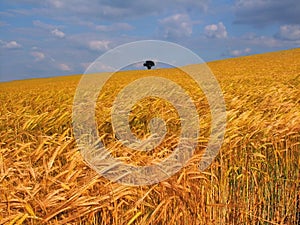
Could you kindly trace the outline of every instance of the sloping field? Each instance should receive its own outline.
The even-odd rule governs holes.
[[[224,95],[227,111],[227,124],[225,138],[222,148],[210,167],[201,172],[198,168],[202,151],[208,143],[210,124],[210,116],[207,102],[201,91],[196,88],[180,70],[170,69],[143,71],[130,71],[117,73],[107,84],[98,101],[96,117],[98,122],[98,130],[106,146],[110,148],[113,155],[129,163],[142,165],[168,156],[176,144],[178,131],[177,114],[165,109],[172,107],[160,99],[154,98],[146,99],[134,108],[130,117],[132,130],[138,137],[143,138],[148,134],[147,123],[153,113],[147,108],[150,104],[158,106],[159,116],[169,120],[169,132],[161,147],[154,150],[150,155],[124,148],[117,144],[111,126],[109,114],[114,96],[132,80],[149,75],[166,77],[175,81],[186,89],[193,98],[200,116],[201,130],[198,146],[193,157],[185,167],[169,179],[154,185],[137,187],[126,186],[112,182],[96,173],[84,163],[75,143],[72,126],[72,106],[74,94],[81,76],[57,77],[0,83],[0,224],[186,224],[285,224],[290,225],[299,224],[300,216],[300,48],[277,52],[207,63],[218,80]]]

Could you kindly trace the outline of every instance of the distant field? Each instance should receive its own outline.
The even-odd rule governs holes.
[[[170,106],[165,102],[155,98],[146,99],[133,109],[130,119],[133,132],[140,138],[147,136],[148,132],[146,124],[153,114],[147,107],[156,103],[160,117],[169,120],[169,130],[165,140],[160,147],[148,154],[123,148],[117,144],[112,129],[109,115],[113,97],[129,82],[144,76],[163,76],[177,82],[191,94],[199,113],[201,130],[199,142],[194,155],[186,167],[167,180],[151,186],[131,187],[111,182],[95,172],[84,163],[75,143],[72,127],[72,107],[74,94],[81,75],[8,82],[0,84],[0,224],[179,224],[239,224],[243,225],[260,224],[294,225],[300,222],[300,48],[290,50],[212,62],[208,64],[219,82],[225,98],[227,113],[227,125],[224,143],[218,155],[209,168],[202,172],[198,170],[202,150],[207,144],[210,131],[210,115],[207,101],[202,92],[189,82],[187,76],[177,69],[169,69],[119,72],[108,82],[98,100],[96,115],[99,132],[106,146],[110,148],[113,155],[129,163],[140,165],[145,165],[168,156],[176,145],[178,130],[178,115],[167,110]]]

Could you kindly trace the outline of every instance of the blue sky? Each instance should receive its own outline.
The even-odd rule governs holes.
[[[224,0],[217,1],[211,0],[154,0],[148,1],[132,0],[10,0],[0,0],[0,81],[83,73],[88,65],[104,52],[121,44],[139,40],[151,39],[175,42],[190,49],[207,62],[220,59],[300,47],[300,5],[298,0],[238,0],[234,1]]]

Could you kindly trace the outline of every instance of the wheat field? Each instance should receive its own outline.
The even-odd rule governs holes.
[[[166,69],[147,71],[126,71],[115,74],[105,87],[97,102],[96,116],[102,140],[114,156],[120,158],[126,162],[141,166],[168,156],[176,146],[178,131],[178,116],[167,102],[157,98],[147,98],[134,107],[130,116],[132,132],[141,139],[148,135],[147,122],[155,112],[164,119],[168,119],[168,133],[163,143],[149,154],[124,148],[118,144],[112,130],[109,114],[112,104],[112,100],[121,89],[133,80],[149,75],[166,77],[182,85],[192,95],[200,117],[200,135],[195,153],[186,166],[170,178],[159,183],[147,186],[132,187],[113,182],[99,175],[84,162],[74,139],[72,124],[72,110],[73,98],[81,75],[7,82],[0,85],[0,224],[129,224],[206,224],[238,224],[245,225],[256,224],[293,225],[300,224],[300,56],[300,48],[289,50],[211,62],[208,65],[216,77],[222,89],[226,104],[227,122],[225,139],[218,155],[206,170],[200,172],[198,165],[201,159],[201,153],[208,143],[211,119],[206,98],[179,69]],[[149,111],[149,105],[156,105],[156,112]]]

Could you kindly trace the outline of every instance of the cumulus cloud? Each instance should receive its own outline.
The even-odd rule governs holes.
[[[71,67],[68,65],[64,63],[60,63],[59,65],[58,63],[58,68],[62,71],[71,71]]]
[[[51,6],[52,6],[56,8],[63,8],[65,5],[63,1],[59,0],[48,0],[47,3]]]
[[[31,51],[31,55],[34,57],[34,61],[37,62],[41,61],[45,59],[45,54],[43,52],[37,51],[33,51],[32,53]]]
[[[22,47],[21,44],[20,44],[16,41],[11,41],[7,42],[3,41],[0,41],[0,45],[1,44],[3,48],[10,49],[17,49]]]
[[[56,37],[60,38],[64,38],[65,37],[65,33],[56,28],[57,29],[52,30],[51,33],[53,35]]]
[[[134,27],[127,23],[114,23],[111,25],[96,25],[94,26],[96,30],[104,32],[119,31],[121,30],[126,31],[134,29],[132,28]]]
[[[286,1],[278,0],[236,0],[234,7],[236,17],[235,19],[235,23],[244,24],[249,24],[258,26],[276,23],[281,23],[296,24],[300,22],[300,5],[298,0],[284,0]]]
[[[193,30],[193,25],[189,15],[185,14],[177,14],[170,16],[163,19],[159,21],[160,25],[160,28],[165,38],[178,38],[187,37],[191,35]]]
[[[33,23],[33,25],[42,29],[46,30],[52,34],[54,36],[58,38],[64,38],[66,36],[64,32],[59,29],[58,27],[62,27],[60,26],[55,26],[51,24],[45,23],[39,20],[34,20]]]
[[[117,68],[115,68],[110,65],[104,64],[104,63],[100,61],[97,61],[93,62],[88,62],[80,63],[81,67],[86,71],[84,72],[90,73],[107,72],[112,72],[117,70]]]
[[[226,28],[222,22],[217,23],[219,24],[212,24],[205,26],[204,31],[205,35],[210,38],[219,38],[219,39],[223,38],[227,38],[227,32]]]
[[[300,40],[300,25],[284,25],[280,26],[279,32],[276,35],[275,33],[275,37],[283,40],[294,41]]]
[[[251,33],[247,35],[244,35],[241,39],[241,41],[245,41],[247,44],[252,45],[264,47],[273,48],[281,47],[283,46],[283,42],[282,41],[270,36],[259,35],[253,34],[255,33]],[[237,39],[234,40],[238,41]]]
[[[109,49],[109,45],[111,42],[107,40],[93,40],[95,41],[90,41],[88,44],[89,48],[92,50],[103,51],[107,51]]]
[[[112,72],[117,70],[117,68],[115,68],[110,65],[105,64],[99,61],[94,61],[96,62],[86,62],[80,63],[80,65],[84,70],[88,70],[89,71],[84,71],[89,73],[98,72]]]
[[[240,49],[230,50],[229,53],[230,56],[239,57],[237,56],[247,55],[251,52],[251,48],[247,48],[243,49]]]
[[[55,26],[54,26],[50,24],[45,23],[39,20],[35,20],[32,22],[34,26],[44,29],[48,30],[55,29]]]

